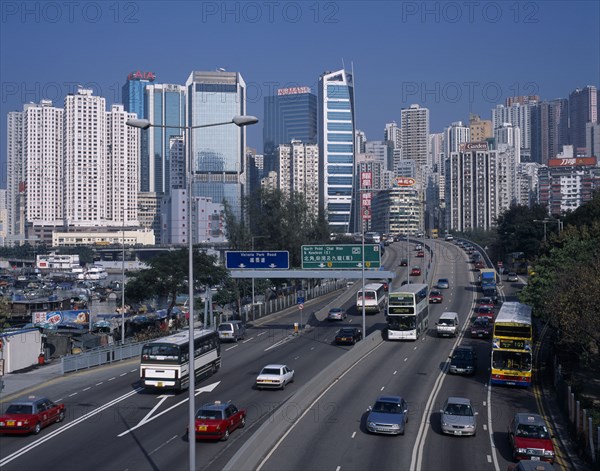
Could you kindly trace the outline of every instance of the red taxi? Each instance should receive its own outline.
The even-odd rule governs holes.
[[[521,460],[544,461],[552,463],[555,458],[555,453],[552,440],[552,436],[545,422],[541,416],[537,414],[527,413],[516,413],[508,428],[508,436],[513,452],[513,460]]]
[[[61,403],[55,403],[44,397],[31,396],[26,399],[15,402],[10,404],[4,414],[0,418],[0,433],[15,434],[39,434],[41,429],[53,423],[63,421],[65,417],[65,405]]]
[[[475,317],[487,317],[491,323],[494,319],[494,309],[488,306],[479,306],[475,308]]]
[[[431,290],[429,296],[429,303],[442,303],[443,301],[443,297],[442,293],[438,290]]]
[[[231,432],[237,428],[244,428],[246,421],[246,411],[237,407],[229,401],[224,403],[220,401],[216,401],[212,403],[205,404],[196,412],[195,419],[195,439],[220,440],[227,440]]]
[[[413,266],[410,273],[410,276],[420,276],[421,274],[421,268],[417,266]]]
[[[423,258],[424,256],[424,252],[425,251],[421,250],[417,252],[416,257]]]

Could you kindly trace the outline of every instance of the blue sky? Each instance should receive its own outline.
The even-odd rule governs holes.
[[[266,1],[234,2],[122,1],[28,2],[0,1],[0,186],[6,186],[6,113],[22,109],[22,103],[49,98],[62,107],[64,95],[74,90],[77,84],[87,85],[107,98],[108,103],[120,102],[121,87],[130,71],[155,71],[158,83],[184,83],[192,70],[212,70],[221,67],[241,73],[248,85],[248,113],[263,117],[263,97],[275,88],[296,85],[316,86],[321,72],[354,66],[356,92],[357,127],[365,131],[369,140],[382,140],[385,123],[400,120],[400,109],[414,103],[430,108],[431,132],[438,132],[453,121],[468,121],[469,111],[490,119],[490,109],[512,95],[537,94],[546,99],[565,97],[577,87],[600,84],[600,9],[597,2],[528,1],[386,2],[337,1],[333,2]],[[262,149],[262,125],[248,128],[248,145]]]

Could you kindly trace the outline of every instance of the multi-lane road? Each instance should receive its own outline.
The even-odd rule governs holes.
[[[300,335],[293,335],[293,323],[299,321],[299,311],[291,310],[269,321],[250,328],[245,341],[222,345],[223,366],[218,373],[197,382],[196,404],[217,400],[232,400],[248,414],[246,428],[234,431],[227,442],[199,442],[196,446],[198,469],[223,469],[251,437],[265,424],[268,430],[275,410],[285,414],[289,426],[285,435],[255,463],[246,466],[269,470],[325,469],[330,470],[362,469],[427,470],[467,469],[472,470],[505,470],[512,459],[505,432],[512,415],[518,411],[538,411],[535,390],[488,387],[491,341],[470,338],[440,339],[435,336],[435,321],[444,310],[456,311],[460,314],[462,333],[468,322],[477,294],[474,275],[463,251],[452,244],[441,241],[427,241],[430,248],[424,259],[411,259],[411,264],[420,263],[433,282],[439,278],[450,278],[450,288],[444,291],[444,303],[431,306],[430,330],[415,342],[378,342],[372,350],[349,368],[340,369],[332,386],[304,411],[294,394],[305,384],[354,347],[333,346],[333,338],[340,325],[350,324],[361,325],[361,318],[353,307],[355,297],[346,295],[350,316],[341,323],[320,322],[312,316],[310,329]],[[138,360],[132,360],[107,367],[67,376],[31,392],[44,395],[67,404],[67,421],[44,429],[39,436],[3,437],[0,449],[0,467],[9,470],[93,469],[98,470],[187,470],[187,394],[159,394],[142,390],[138,383]],[[391,437],[366,434],[364,423],[368,406],[381,394],[399,394],[406,398],[411,408],[405,436]],[[439,424],[439,407],[449,395],[469,396],[478,411],[478,428],[476,437],[448,437],[441,434]],[[258,391],[253,386],[256,374],[267,363],[285,363],[296,371],[295,382],[282,391]],[[478,373],[471,377],[451,376],[445,373],[448,356],[459,342],[475,346],[478,354]],[[389,246],[384,260],[386,268],[395,267],[415,246],[404,242]],[[368,334],[377,336],[386,323],[382,314],[367,317]],[[337,303],[331,296],[306,306],[304,315]],[[406,277],[406,269],[398,267],[398,275],[390,289],[397,289]],[[359,289],[357,283],[348,290]]]

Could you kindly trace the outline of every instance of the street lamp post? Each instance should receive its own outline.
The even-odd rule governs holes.
[[[121,344],[123,345],[125,342],[125,209],[123,210],[122,239],[122,283],[121,318]]]
[[[188,348],[189,352],[189,384],[188,388],[189,394],[188,438],[189,446],[189,470],[195,470],[195,407],[194,403],[195,395],[195,369],[193,363],[195,359],[194,336],[194,304],[193,300],[194,290],[193,255],[193,241],[192,218],[193,207],[192,198],[192,179],[193,175],[192,164],[191,131],[195,129],[233,124],[239,127],[255,124],[259,121],[255,116],[235,116],[229,121],[191,126],[160,125],[151,123],[145,119],[129,119],[125,124],[141,129],[146,129],[153,127],[179,129],[184,132],[184,141],[186,148],[186,164],[188,199],[188,257],[188,263],[189,267],[188,276],[189,332]]]

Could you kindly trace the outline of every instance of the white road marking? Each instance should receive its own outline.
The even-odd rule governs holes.
[[[393,372],[393,375],[396,375],[397,374],[397,370]]]
[[[121,377],[127,375],[125,374],[129,374],[125,372],[126,373],[123,373],[119,376]]]
[[[117,378],[115,377],[111,377],[113,378],[109,378],[108,381],[111,381]]]
[[[485,424],[483,424],[483,429],[486,430],[487,430],[487,425]]]
[[[381,387],[380,391],[382,391],[386,388],[385,387],[386,386]]]
[[[494,465],[495,471],[500,471],[500,468],[498,462],[495,443],[494,442],[492,424],[492,417],[491,392],[492,388],[491,387],[491,379],[488,382],[487,406],[488,420],[488,429],[490,441],[490,444],[492,452],[492,457]]]
[[[88,390],[92,388],[90,387],[86,387],[88,388],[85,388],[81,391],[83,392]]]
[[[245,344],[246,343],[254,339],[254,337],[251,337],[247,339],[242,342],[243,343]]]
[[[408,358],[407,356],[404,360],[405,363],[408,359]]]
[[[258,332],[257,337],[260,336],[261,336],[267,333],[267,331],[264,331],[259,333]]]
[[[96,383],[96,386],[102,385],[104,383],[102,382],[98,382],[100,383]]]
[[[356,431],[354,431],[351,437],[353,439],[354,439],[356,435]]]
[[[133,373],[139,371],[137,369],[133,369],[129,371]]]
[[[293,336],[289,336],[264,349],[264,351],[267,351],[285,343],[291,340],[292,340]]]
[[[79,394],[76,392],[71,394],[67,397],[71,397],[77,395],[75,394]]]
[[[160,449],[174,440],[178,437],[178,435],[174,435],[174,436],[147,454],[150,456],[151,455]]]
[[[488,463],[491,463],[492,461],[492,457],[489,455],[487,455],[487,459]]]
[[[341,467],[342,466],[337,466],[336,471],[340,471]]]
[[[236,345],[234,345],[226,349],[226,351],[228,351],[234,348],[237,348],[238,347],[237,343]]]
[[[293,359],[296,360],[300,358],[300,356],[298,356]]]
[[[311,347],[310,349],[311,351],[314,350],[315,347]]]

